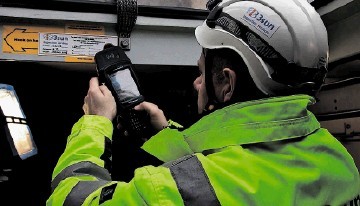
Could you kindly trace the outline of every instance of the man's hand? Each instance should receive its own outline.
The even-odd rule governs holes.
[[[107,118],[111,121],[115,118],[117,112],[116,103],[114,98],[112,95],[110,90],[104,85],[99,86],[99,82],[97,77],[92,77],[90,80],[89,85],[89,89],[87,94],[84,99],[83,112],[84,110],[85,115],[98,115],[103,116]]]
[[[161,130],[168,125],[167,119],[166,118],[162,110],[158,108],[158,106],[152,103],[144,101],[138,105],[137,105],[133,108],[136,110],[145,110],[149,115],[151,124],[155,130],[159,131]]]

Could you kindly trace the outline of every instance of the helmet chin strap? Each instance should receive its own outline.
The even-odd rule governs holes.
[[[245,63],[243,63],[244,67],[241,71],[234,70],[237,75],[236,85],[232,85],[235,87],[231,98],[229,101],[223,102],[219,101],[217,97],[216,97],[213,80],[213,72],[212,72],[215,49],[207,49],[204,51],[205,59],[205,83],[208,99],[208,101],[202,114],[201,115],[208,114],[216,110],[238,102],[242,102],[257,99],[263,98],[267,98],[268,96],[260,91],[256,86],[247,69]],[[242,84],[243,86],[239,85]]]
[[[212,71],[213,63],[213,59],[214,55],[212,50],[210,49],[206,49],[206,52],[204,53],[205,57],[205,80],[206,92],[208,97],[208,101],[204,109],[205,114],[206,113],[209,113],[214,110],[216,109],[218,102],[216,96],[212,79],[213,74]]]
[[[220,109],[229,105],[235,102],[228,101],[226,102],[208,102],[205,107],[205,108],[201,114],[203,116],[204,116],[211,113],[216,110],[219,109]]]
[[[213,50],[209,49],[206,50],[205,59],[205,80],[206,88],[208,99],[208,101],[206,105],[202,114],[201,115],[203,116],[212,112],[216,110],[224,107],[233,103],[232,101],[223,102],[219,102],[216,96],[214,88],[213,79],[213,75],[212,71],[213,65],[213,60],[214,54]]]

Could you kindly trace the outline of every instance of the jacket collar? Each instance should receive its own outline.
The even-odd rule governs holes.
[[[279,97],[245,102],[234,104],[218,110],[204,117],[187,129],[181,132],[173,129],[164,129],[144,144],[142,148],[151,154],[164,161],[168,161],[173,160],[185,155],[201,152],[205,150],[222,148],[231,145],[239,145],[266,142],[289,139],[308,135],[312,133],[320,127],[319,123],[311,112],[307,110],[307,106],[316,103],[312,97],[305,95],[292,95],[294,96]]]

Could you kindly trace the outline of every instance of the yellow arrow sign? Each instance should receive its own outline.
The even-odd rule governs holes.
[[[2,48],[4,53],[27,54],[38,54],[39,42],[39,32],[63,32],[64,30],[63,28],[45,27],[18,26],[17,26],[4,26],[3,32],[2,34],[3,48]]]
[[[14,29],[14,30],[7,35],[4,39],[5,43],[15,52],[26,52],[26,50],[37,50],[38,48],[38,32],[27,32],[27,29],[17,28]]]

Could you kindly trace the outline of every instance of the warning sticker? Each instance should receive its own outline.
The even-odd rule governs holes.
[[[38,54],[38,50],[39,32],[61,32],[65,29],[57,28],[40,27],[18,26],[4,26],[3,29],[2,40],[3,38],[3,45],[2,49],[4,53],[25,54]]]
[[[38,51],[39,55],[54,55],[65,56],[69,55],[74,56],[93,56],[99,51],[103,50],[104,45],[108,43],[115,45],[117,45],[117,36],[97,36],[89,35],[69,34],[47,33],[39,33],[39,49]]]
[[[114,45],[118,44],[117,36],[108,36],[104,35],[105,31],[104,26],[71,24],[64,27],[31,26],[17,25],[18,26],[10,25],[4,25],[2,35],[2,52],[5,53],[32,55],[51,55],[64,56],[64,60],[67,62],[94,62],[93,57],[97,51],[101,51],[106,43],[110,43]]]

